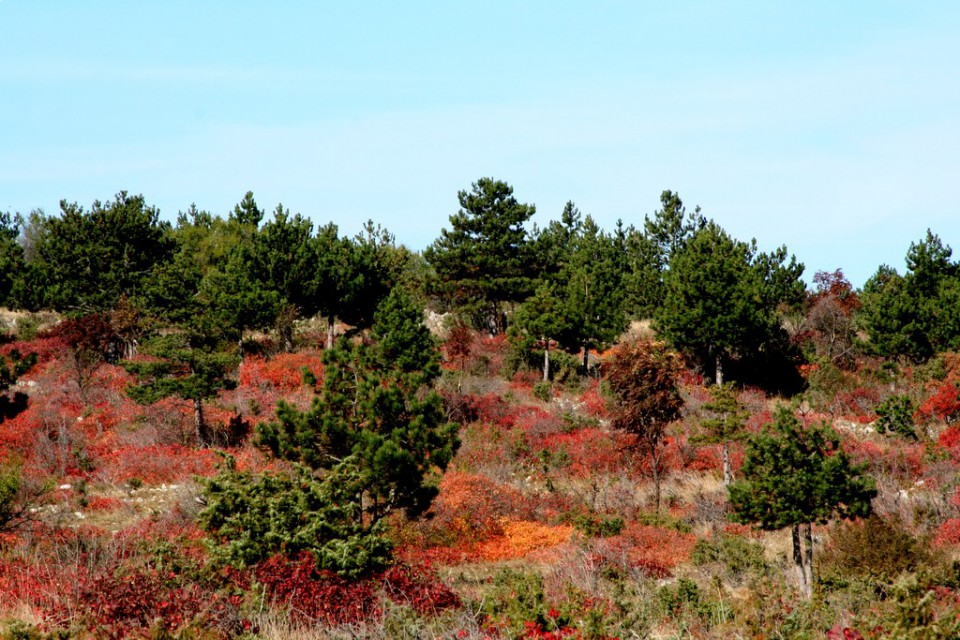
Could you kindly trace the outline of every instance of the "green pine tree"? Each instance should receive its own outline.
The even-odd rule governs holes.
[[[737,392],[733,385],[729,383],[721,386],[715,386],[711,388],[711,401],[703,405],[702,410],[711,416],[700,423],[705,432],[693,440],[702,444],[714,444],[721,445],[723,458],[723,478],[725,486],[729,486],[733,480],[733,474],[731,465],[729,448],[731,443],[745,439],[746,434],[744,430],[749,414],[737,396]]]
[[[442,228],[440,237],[425,250],[424,256],[436,271],[437,279],[433,292],[453,307],[475,319],[477,325],[485,327],[495,334],[506,330],[506,311],[512,304],[520,302],[533,292],[535,274],[529,236],[523,225],[535,214],[535,206],[519,203],[513,195],[513,189],[507,183],[489,178],[482,178],[472,185],[471,191],[459,191],[460,210],[450,217],[451,229]]]
[[[823,524],[837,518],[867,517],[871,512],[871,501],[877,495],[874,480],[865,474],[865,466],[853,464],[841,447],[838,435],[825,424],[804,426],[789,408],[782,406],[777,410],[773,427],[769,432],[758,434],[749,441],[742,470],[743,478],[728,487],[734,520],[769,531],[791,527],[793,544],[793,555],[804,594],[809,597],[812,591],[813,571],[813,553],[812,522]],[[806,543],[801,545],[801,532]]]
[[[292,473],[260,475],[239,474],[229,468],[206,484],[207,505],[200,522],[224,548],[225,558],[235,564],[249,564],[275,553],[311,551],[321,567],[352,576],[381,566],[389,557],[389,545],[384,532],[384,518],[400,511],[411,517],[424,513],[436,494],[439,475],[447,466],[458,447],[456,424],[447,423],[440,396],[428,386],[439,373],[436,346],[422,322],[422,312],[404,290],[397,288],[381,303],[375,315],[372,345],[354,344],[342,339],[335,347],[324,352],[323,384],[309,411],[301,411],[286,403],[279,403],[275,420],[257,426],[257,442],[274,457],[292,465]]]
[[[713,370],[716,383],[723,384],[723,363],[735,356],[742,357],[755,353],[771,342],[779,330],[776,312],[780,303],[797,303],[804,289],[799,279],[804,267],[791,259],[786,262],[786,250],[782,248],[771,254],[758,253],[755,244],[734,240],[715,223],[709,222],[692,236],[681,250],[671,255],[669,268],[664,276],[665,292],[664,301],[655,316],[657,330],[676,347],[698,361],[705,370]]]
[[[213,444],[213,436],[204,414],[204,403],[217,396],[220,390],[235,388],[236,382],[232,376],[239,361],[236,351],[216,341],[211,341],[209,336],[191,335],[186,330],[156,336],[143,345],[142,350],[153,359],[124,363],[124,367],[138,378],[138,383],[127,387],[127,394],[138,403],[151,404],[168,397],[178,397],[193,404],[195,439],[199,446],[204,447]]]

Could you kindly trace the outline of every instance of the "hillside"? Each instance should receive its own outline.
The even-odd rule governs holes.
[[[16,470],[22,482],[13,499],[30,503],[24,523],[5,528],[0,559],[0,614],[7,637],[37,637],[64,632],[81,637],[314,637],[600,638],[605,637],[785,637],[878,638],[937,619],[947,626],[958,606],[957,546],[960,542],[960,506],[956,483],[960,452],[960,427],[951,424],[960,411],[955,382],[960,374],[960,356],[947,353],[922,366],[899,367],[862,357],[847,370],[807,367],[807,400],[798,413],[806,424],[824,421],[838,428],[844,450],[874,478],[878,491],[871,520],[814,525],[816,583],[811,600],[803,598],[793,569],[789,530],[766,532],[732,522],[719,445],[699,444],[712,388],[691,369],[681,376],[682,418],[668,426],[662,457],[662,509],[655,511],[649,461],[636,446],[636,437],[611,425],[615,404],[603,376],[614,354],[597,354],[598,367],[590,377],[560,372],[546,385],[534,367],[511,371],[511,344],[505,339],[472,332],[455,357],[447,351],[438,385],[448,417],[459,422],[460,447],[439,481],[439,493],[423,517],[387,519],[397,565],[351,580],[315,570],[308,556],[273,558],[242,569],[228,568],[210,552],[219,545],[196,524],[204,492],[200,478],[215,475],[225,450],[247,471],[276,471],[279,463],[241,429],[231,446],[197,447],[190,402],[173,398],[138,406],[124,390],[136,380],[118,363],[99,362],[83,385],[75,351],[59,337],[41,334],[32,340],[14,340],[2,350],[36,353],[39,360],[17,383],[30,396],[27,410],[0,426],[7,478]],[[268,337],[252,340],[236,372],[238,385],[207,403],[206,416],[224,444],[233,426],[272,420],[279,399],[306,410],[323,379],[323,330],[297,331],[295,352],[284,353]],[[877,410],[892,396],[916,401],[916,437],[877,430]],[[735,393],[746,414],[745,431],[753,435],[769,428],[779,399],[746,387]],[[733,471],[739,477],[746,444],[736,441],[731,448]]]

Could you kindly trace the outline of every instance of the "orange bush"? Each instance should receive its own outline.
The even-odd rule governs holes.
[[[503,519],[500,524],[503,534],[478,544],[473,554],[478,559],[488,561],[499,561],[520,558],[525,556],[534,551],[545,549],[567,542],[572,534],[574,527],[567,525],[548,525],[536,522],[519,520]]]
[[[448,470],[440,484],[440,493],[434,502],[431,511],[435,515],[429,525],[439,537],[452,537],[462,544],[480,540],[502,533],[500,522],[504,517],[528,515],[527,501],[520,491],[507,485],[500,484],[486,476]]]
[[[290,392],[299,389],[303,384],[303,373],[304,367],[319,378],[323,374],[322,357],[319,352],[282,353],[267,360],[261,357],[248,357],[244,359],[240,367],[239,384],[244,387],[257,388],[267,384],[283,392]]]
[[[632,544],[629,556],[636,562],[652,561],[670,568],[689,561],[690,555],[696,542],[696,536],[691,533],[681,533],[677,530],[661,528],[632,522],[627,524],[624,530],[620,535]]]

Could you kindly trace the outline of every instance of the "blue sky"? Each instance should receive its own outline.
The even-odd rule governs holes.
[[[520,200],[537,204],[539,224],[558,217],[567,199],[611,229],[618,218],[637,225],[658,206],[660,191],[671,188],[742,240],[755,237],[764,250],[783,244],[813,271],[841,267],[858,286],[884,261],[902,270],[905,251],[929,226],[960,253],[960,3],[950,2],[562,2],[245,2],[0,0],[0,210],[56,212],[61,198],[87,205],[123,190],[142,194],[169,220],[191,203],[224,216],[249,188],[268,211],[279,202],[321,224],[332,220],[351,235],[371,218],[415,250],[430,244],[457,208],[456,193],[484,175],[508,181]]]

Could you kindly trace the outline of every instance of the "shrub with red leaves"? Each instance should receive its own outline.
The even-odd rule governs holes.
[[[846,627],[842,627],[839,623],[827,631],[826,640],[864,640],[863,634],[853,629]]]
[[[214,637],[231,637],[250,628],[249,622],[242,620],[239,614],[240,597],[226,597],[193,584],[182,585],[175,573],[165,573],[151,568],[100,576],[86,584],[81,593],[80,604],[96,627],[92,629],[98,637],[121,638],[130,637],[132,631],[161,628],[167,632],[175,631],[189,625],[197,625],[214,633]]]
[[[382,616],[381,597],[385,596],[395,603],[408,605],[421,614],[432,614],[461,605],[458,596],[441,583],[432,571],[404,565],[397,565],[380,574],[361,580],[348,580],[330,572],[317,570],[314,558],[306,551],[294,559],[279,555],[262,562],[254,570],[254,576],[266,589],[274,605],[288,608],[294,622],[321,622],[329,624],[352,624]]]
[[[928,422],[937,419],[949,425],[956,423],[960,418],[960,389],[954,382],[945,382],[925,401],[921,404],[916,414],[920,420]]]
[[[354,623],[380,615],[380,608],[376,593],[369,582],[352,582],[333,573],[318,571],[313,557],[308,553],[303,553],[297,558],[292,560],[282,555],[275,556],[260,563],[254,570],[255,577],[266,589],[274,605],[289,608],[291,619],[297,622],[324,622],[330,624],[345,624]]]
[[[409,565],[395,565],[383,573],[380,579],[383,591],[395,603],[408,605],[418,613],[424,615],[434,614],[461,606],[461,602],[458,596],[438,579],[435,573],[428,568],[417,569]]]
[[[939,528],[933,540],[934,544],[938,546],[951,545],[955,545],[960,544],[960,518],[952,518],[945,521]]]

